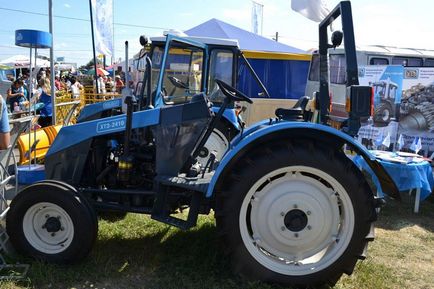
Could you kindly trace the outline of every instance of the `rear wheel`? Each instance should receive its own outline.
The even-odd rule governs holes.
[[[7,230],[12,244],[18,252],[41,260],[58,263],[69,263],[77,261],[87,256],[95,241],[97,232],[97,225],[94,214],[90,211],[83,198],[68,188],[54,183],[38,183],[23,190],[13,199],[7,217]]]
[[[335,152],[325,147],[318,147],[307,141],[296,145],[280,143],[256,151],[232,173],[226,187],[218,193],[216,207],[217,225],[231,256],[235,270],[245,276],[270,282],[299,287],[308,287],[326,284],[333,285],[343,273],[351,273],[358,259],[362,254],[367,242],[365,238],[375,217],[375,212],[372,193],[360,172],[342,152]]]
[[[381,102],[375,110],[374,115],[374,120],[375,122],[387,125],[391,120],[393,114],[392,113],[392,109],[393,111],[391,104],[387,102]]]

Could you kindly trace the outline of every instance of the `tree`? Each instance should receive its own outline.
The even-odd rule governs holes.
[[[83,65],[79,67],[79,70],[88,70],[94,68],[94,60],[92,59],[85,65]],[[98,58],[97,61],[97,65],[101,65],[102,63]]]

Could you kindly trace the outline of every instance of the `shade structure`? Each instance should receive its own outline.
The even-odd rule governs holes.
[[[305,53],[305,51],[299,49],[261,36],[227,23],[217,19],[213,18],[184,32],[189,36],[206,37],[211,37],[227,39],[237,39],[241,50],[265,51],[269,52],[292,53]]]
[[[15,45],[22,47],[33,48],[51,48],[52,44],[52,35],[49,33],[44,31],[25,29],[15,30]]]
[[[19,55],[15,55],[0,61],[0,65],[2,65],[14,68],[29,68],[30,64],[30,61],[29,56]],[[39,58],[37,58],[36,62],[36,66],[43,67],[49,67],[51,63],[47,60]],[[34,63],[34,60],[31,61]]]
[[[11,66],[0,64],[0,70],[8,70],[15,69],[13,68],[15,67]]]
[[[97,68],[97,72],[98,76],[105,76],[109,75],[109,72],[102,68]],[[88,70],[86,74],[90,75],[94,75],[95,74],[95,70],[93,69],[89,69],[91,70]]]

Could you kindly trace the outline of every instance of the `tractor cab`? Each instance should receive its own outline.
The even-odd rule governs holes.
[[[391,82],[389,78],[388,80],[382,80],[378,82],[373,83],[372,86],[374,90],[374,101],[377,102],[377,100],[389,100],[394,101],[397,93],[398,85],[392,82]]]
[[[221,80],[231,85],[235,84],[235,77],[234,68],[236,64],[235,61],[238,50],[238,41],[218,39],[184,38],[172,35],[166,37],[154,38],[152,40],[150,57],[152,61],[152,91],[156,93],[153,102],[154,107],[168,105],[185,103],[191,100],[192,96],[199,93],[204,93],[208,95],[212,92],[213,99],[216,100],[222,97],[217,91],[216,78]]]
[[[145,46],[138,55],[136,63],[137,69],[135,97],[147,103],[148,94],[142,87],[147,82],[146,63],[146,55],[150,58],[152,67],[150,75],[151,81],[151,98],[148,103],[155,107],[185,103],[191,100],[192,96],[199,93],[205,93],[213,104],[218,106],[223,102],[224,96],[221,92],[215,80],[218,79],[233,87],[237,87],[238,72],[246,66],[265,94],[268,96],[268,92],[239,49],[238,40],[197,37],[182,37],[170,34],[165,37],[157,37],[151,38],[151,43]]]

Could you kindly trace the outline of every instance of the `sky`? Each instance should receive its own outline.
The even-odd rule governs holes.
[[[212,18],[218,19],[247,30],[251,31],[251,20],[252,0],[114,0],[114,24],[115,61],[125,57],[124,43],[127,39],[130,44],[129,56],[139,52],[139,36],[143,34],[150,36],[161,36],[164,30],[174,29],[185,31]],[[433,18],[434,0],[352,0],[352,6],[356,45],[386,45],[390,46],[434,49],[434,22]],[[64,57],[66,62],[73,62],[79,65],[87,63],[92,57],[92,48],[89,9],[89,0],[53,0],[53,23],[54,57]],[[49,31],[48,0],[0,0],[0,60],[19,54],[29,55],[28,49],[14,46],[14,31],[18,29],[32,29]],[[264,5],[263,36],[271,38],[278,32],[280,42],[305,50],[317,47],[318,31],[318,24],[291,10],[290,0],[255,0]],[[337,4],[338,0],[324,0],[332,10]],[[49,55],[49,50],[41,50],[40,54]]]

